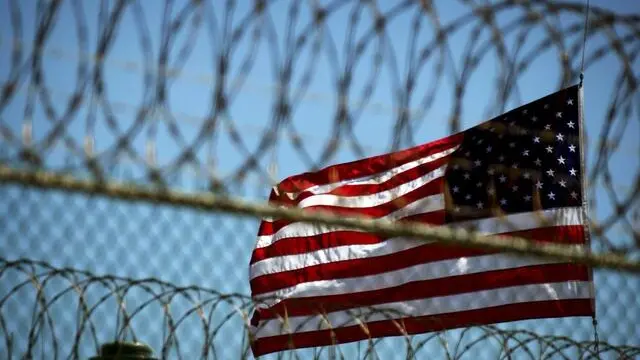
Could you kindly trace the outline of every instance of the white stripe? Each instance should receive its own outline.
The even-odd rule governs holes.
[[[583,214],[580,207],[566,207],[564,208],[548,209],[539,211],[511,214],[506,216],[460,222],[449,224],[454,228],[463,228],[483,234],[501,233],[539,228],[543,227],[554,226],[584,225]]]
[[[424,197],[413,202],[391,213],[379,218],[382,220],[391,220],[393,221],[398,220],[415,215],[424,214],[440,210],[444,210],[445,206],[444,194],[440,193],[438,194]]]
[[[310,266],[325,264],[341,261],[378,257],[414,248],[425,244],[426,242],[421,240],[404,238],[392,238],[380,243],[361,245],[348,245],[319,250],[303,254],[290,255],[268,258],[257,262],[251,265],[250,272],[250,280],[259,276],[304,268]]]
[[[434,154],[407,163],[391,169],[383,171],[383,172],[359,178],[342,180],[334,183],[312,186],[299,192],[282,193],[291,199],[295,199],[303,192],[310,192],[314,194],[323,194],[331,191],[346,184],[350,185],[379,184],[387,181],[398,174],[412,169],[427,163],[432,162],[448,155],[457,150],[458,146],[456,146]]]
[[[313,224],[298,222],[294,222],[286,225],[271,235],[263,235],[259,236],[255,247],[260,248],[268,246],[282,239],[293,237],[311,236],[318,235],[335,231],[358,231],[351,228],[319,224]],[[444,209],[444,197],[441,193],[436,195],[428,196],[418,200],[406,206],[380,218],[386,220],[398,220],[409,216],[436,211]]]
[[[444,196],[441,194],[436,194],[419,199],[391,213],[380,218],[380,219],[397,220],[411,216],[430,212],[444,209]],[[266,217],[261,220],[267,222],[273,222],[279,219],[270,217]],[[281,208],[286,208],[285,206],[281,206]]]
[[[399,238],[393,238],[377,244],[349,245],[319,250],[307,253],[281,256],[269,258],[256,262],[250,266],[250,278],[252,279],[258,276],[303,268],[309,266],[341,261],[375,257],[402,251],[427,243],[423,240]],[[469,221],[454,226],[467,227],[474,226],[481,234],[498,234],[506,232],[527,230],[537,228],[542,224],[546,226],[559,226],[582,225],[582,213],[579,207],[552,209],[539,212],[520,213],[506,216],[502,219],[498,218],[493,218]],[[318,226],[306,226],[302,223],[295,223],[281,235],[289,235],[295,224],[300,231],[290,236],[309,236]]]
[[[338,206],[346,208],[366,208],[373,207],[388,203],[417,189],[445,175],[446,165],[433,170],[422,176],[405,183],[400,184],[394,188],[376,193],[354,196],[346,196],[330,194],[323,194],[311,196],[299,202],[297,207],[302,208],[321,205],[328,206]]]
[[[349,278],[329,280],[322,280],[302,283],[283,289],[254,296],[254,299],[260,303],[259,307],[270,307],[287,298],[297,298],[336,295],[377,290],[394,287],[413,282],[430,280],[453,276],[464,275],[496,270],[511,269],[528,266],[558,263],[558,261],[542,259],[534,257],[524,257],[501,253],[471,257],[464,257],[420,264],[384,273]]]
[[[264,322],[258,329],[254,329],[256,338],[260,338],[284,334],[297,333],[326,329],[333,328],[352,326],[367,322],[450,313],[479,309],[504,305],[549,300],[580,299],[591,299],[590,292],[591,283],[583,281],[569,281],[565,282],[534,284],[479,291],[446,296],[391,303],[334,312],[321,316],[306,316],[290,317],[285,320],[277,319],[271,319]]]

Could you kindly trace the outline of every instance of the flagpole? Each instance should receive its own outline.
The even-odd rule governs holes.
[[[581,144],[580,149],[581,164],[583,171],[583,204],[582,204],[585,220],[588,220],[587,188],[586,177],[584,173],[586,172],[586,165],[584,159],[585,136],[584,135],[584,116],[583,112],[584,96],[583,90],[584,74],[584,67],[586,47],[587,37],[589,26],[590,0],[586,0],[585,18],[580,70],[579,81],[579,87],[578,91],[579,97],[579,119],[578,119],[580,131],[579,135]],[[595,288],[592,287],[593,309],[592,323],[594,335],[594,349],[596,353],[599,353],[599,338],[597,325],[598,323],[596,315],[595,300]],[[585,228],[587,236],[587,244],[591,252],[589,225],[589,222],[585,221]],[[591,267],[590,272],[591,282],[593,285],[593,270]]]
[[[584,75],[584,70],[585,52],[588,31],[589,25],[590,1],[591,0],[586,0],[586,9],[584,29],[583,40],[583,44],[581,58],[581,65],[579,79],[580,80],[579,85],[582,90],[583,85]]]

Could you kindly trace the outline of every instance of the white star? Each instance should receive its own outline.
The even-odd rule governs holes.
[[[482,138],[478,140],[477,143],[478,144],[482,144],[483,140]]]
[[[459,164],[455,164],[453,167],[454,170],[458,170],[459,168]]]
[[[535,136],[533,140],[534,142],[535,143],[539,143],[540,141],[540,137],[536,136],[536,138]]]
[[[553,149],[551,146],[548,146],[547,145],[546,150],[548,153],[552,153]]]
[[[518,169],[519,164],[518,163],[514,163],[513,165],[512,163],[512,168],[517,169]]]
[[[506,176],[505,178],[504,174],[500,176],[499,179],[501,183],[507,182],[506,181]]]
[[[482,186],[482,182],[478,182],[477,184],[476,182],[476,187],[481,187]]]
[[[574,122],[570,121],[567,123],[567,125],[568,127],[573,129],[574,127]]]
[[[562,180],[561,180],[558,182],[560,186],[565,187],[566,187],[566,181]]]
[[[527,114],[528,112],[527,108],[526,110],[525,108],[522,112],[522,114]]]
[[[570,175],[572,176],[576,176],[577,172],[573,167],[571,170],[570,168]]]
[[[453,193],[458,193],[459,191],[459,187],[455,186],[452,188]]]
[[[524,179],[528,179],[530,178],[530,174],[529,172],[525,172],[524,174],[523,172],[523,177]]]
[[[478,159],[474,161],[474,165],[476,166],[480,166],[481,165],[481,161]]]
[[[557,159],[559,164],[565,164],[565,159],[561,156]]]
[[[547,171],[546,172],[547,174],[552,177],[554,176],[554,170],[550,169]]]
[[[567,104],[569,105],[573,105],[573,98],[572,100],[571,98],[567,100]]]
[[[571,152],[575,152],[576,147],[574,146],[576,145],[570,145],[569,147],[569,151]]]
[[[455,206],[454,208],[454,212],[460,212],[460,207],[459,206]]]
[[[556,118],[562,118],[562,112],[557,112],[556,114]]]
[[[572,198],[577,199],[578,195],[575,191],[571,191],[573,192],[570,194]]]
[[[470,174],[468,173],[466,173],[463,175],[465,180],[466,178],[467,180],[470,179]]]
[[[533,198],[529,195],[525,195],[527,196],[524,196],[524,200],[528,202],[532,200],[530,199]]]
[[[518,190],[518,186],[517,185],[513,185],[515,186],[512,186],[512,191],[515,192]]]
[[[490,146],[489,145],[486,149],[487,154],[488,153],[492,151],[492,147]]]
[[[492,187],[490,187],[487,192],[488,192],[489,195],[494,195],[495,193],[495,189]]]
[[[471,199],[471,195],[469,194],[468,193],[465,197],[466,200],[470,200]]]
[[[489,168],[487,172],[489,175],[494,175],[495,171],[493,168]]]
[[[500,162],[504,161],[504,158],[506,158],[502,155],[500,155],[498,159],[499,159]]]
[[[522,135],[526,135],[528,134],[528,130],[523,128],[522,130],[521,128],[520,134]]]
[[[494,132],[495,130],[495,128],[494,127],[490,127],[489,130],[490,132]]]
[[[483,209],[484,204],[482,203],[484,202],[478,202],[476,205],[478,209]]]
[[[535,185],[537,189],[542,189],[543,185],[543,183],[538,180],[536,184]]]
[[[503,206],[507,204],[507,200],[503,198],[500,200],[500,204],[503,205]]]
[[[534,161],[535,165],[540,166],[541,166],[541,160],[538,158]]]
[[[509,143],[509,147],[512,148],[516,147],[515,146],[515,144],[516,143],[513,142]]]
[[[548,104],[544,104],[544,109],[548,109],[549,105]]]
[[[527,150],[525,149],[522,154],[524,156],[529,156],[529,150]]]
[[[564,139],[564,135],[563,135],[560,133],[556,135],[556,137],[558,140],[559,141],[563,141]]]
[[[512,121],[508,124],[512,127],[515,126],[516,122],[515,124],[515,121]]]
[[[534,116],[531,118],[532,122],[535,122],[539,119],[535,116]]]
[[[466,152],[465,153],[464,155],[467,157],[470,156],[470,152],[468,151]]]
[[[548,194],[548,198],[551,200],[555,200],[555,194],[552,192],[551,192]]]
[[[545,130],[550,130],[551,126],[552,125],[549,124],[545,125]]]

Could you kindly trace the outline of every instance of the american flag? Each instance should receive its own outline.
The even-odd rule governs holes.
[[[517,256],[500,252],[453,247],[409,238],[386,238],[352,229],[263,218],[250,262],[250,284],[253,298],[258,305],[251,321],[253,354],[257,356],[282,350],[343,343],[378,337],[411,334],[476,325],[528,319],[575,316],[595,316],[591,275],[589,267],[545,259]],[[506,234],[543,242],[550,241],[575,246],[588,246],[581,143],[582,92],[580,86],[572,86],[504,114],[457,134],[409,149],[333,166],[287,178],[272,190],[270,201],[278,205],[329,211],[345,216],[354,215],[471,229],[486,234]]]

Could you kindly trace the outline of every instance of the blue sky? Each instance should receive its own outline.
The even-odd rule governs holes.
[[[299,135],[312,162],[317,162],[326,144],[336,137],[334,125],[338,101],[337,82],[348,68],[353,83],[347,94],[354,123],[352,136],[340,129],[337,152],[321,165],[351,160],[388,151],[393,143],[393,130],[401,109],[408,107],[412,128],[401,136],[400,148],[430,141],[449,134],[456,78],[460,77],[464,51],[478,21],[471,22],[448,38],[450,54],[443,53],[444,74],[440,80],[433,73],[441,55],[432,55],[415,78],[413,96],[406,102],[399,95],[410,65],[410,35],[418,7],[410,7],[388,21],[384,41],[367,41],[361,57],[350,69],[345,38],[356,2],[348,2],[329,16],[323,32],[311,31],[293,61],[291,88],[285,94],[294,105],[287,125],[279,128],[277,145],[260,153],[260,168],[276,164],[276,180],[309,169],[313,164],[292,145],[292,131]],[[72,229],[63,235],[42,225],[22,239],[17,228],[7,231],[20,246],[6,245],[6,257],[33,256],[58,264],[129,276],[157,276],[170,281],[190,283],[248,293],[247,265],[258,220],[239,220],[221,216],[165,208],[153,209],[146,205],[127,205],[75,196],[73,201],[79,206],[60,215],[55,207],[39,209],[43,218],[56,219]],[[143,128],[132,140],[132,148],[142,158],[103,162],[117,179],[139,179],[151,159],[161,168],[177,160],[184,145],[193,142],[212,107],[213,92],[218,81],[215,60],[222,49],[228,49],[222,6],[207,2],[200,26],[190,35],[191,16],[175,37],[169,60],[170,69],[180,64],[180,72],[170,77],[166,100],[152,109]],[[256,42],[251,38],[258,22],[254,20],[232,48],[228,86],[240,84],[221,119],[215,134],[197,148],[198,171],[227,179],[245,166],[246,150],[254,151],[266,129],[274,129],[273,106],[279,95],[277,85],[292,48],[286,40],[292,2],[278,1],[268,7],[269,18]],[[137,110],[155,95],[148,85],[156,86],[158,80],[145,74],[154,72],[161,53],[163,2],[146,2],[139,8],[136,2],[125,9],[104,64],[105,96],[121,130],[133,126]],[[55,19],[42,57],[45,86],[59,117],[78,85],[77,69],[84,63],[92,71],[96,63],[94,56],[102,26],[99,2],[80,2],[84,16],[78,21],[72,1],[64,1]],[[585,108],[589,165],[595,159],[594,152],[621,64],[612,51],[585,71]],[[482,58],[469,79],[464,94],[460,129],[468,128],[501,112],[493,106],[500,91],[495,79],[508,65],[499,62],[494,49]],[[618,344],[639,339],[617,322],[622,317],[640,319],[640,308],[624,306],[622,294],[614,307],[611,292],[625,286],[632,295],[640,286],[637,280],[598,274],[597,284],[604,339]],[[89,84],[82,108],[69,119],[66,133],[81,150],[85,137],[93,139],[95,153],[109,153],[120,137],[109,128],[100,100]],[[504,111],[546,95],[559,87],[559,52],[553,48],[538,55],[517,81],[519,96],[509,97]],[[12,42],[18,41],[26,53],[31,50],[37,22],[36,2],[20,2],[21,32],[16,33],[9,17],[9,0],[0,3],[0,83],[10,78]],[[638,115],[636,108],[627,127],[622,129],[621,149],[610,158],[609,165],[618,191],[623,195],[635,180],[627,169],[638,169]],[[24,125],[30,77],[23,75],[17,93],[0,112],[0,122],[17,137],[17,142],[0,139],[0,155],[11,158],[19,148]],[[247,179],[232,186],[232,193],[251,199],[265,199],[270,183],[254,170]],[[70,165],[82,168],[83,153],[71,151],[60,143],[47,151],[46,166],[52,170]],[[439,23],[446,24],[470,11],[461,1],[435,1]],[[45,115],[41,99],[36,100],[33,115],[33,142],[41,142],[54,127]],[[579,325],[585,337],[590,337],[589,321],[530,322],[525,325],[566,335],[566,327]],[[70,200],[59,194],[21,193],[15,189],[2,190],[38,203],[62,206]],[[626,14],[640,13],[639,2],[594,0],[591,5]],[[179,167],[176,186],[194,191],[204,184],[191,167]],[[614,210],[602,186],[596,182],[594,219],[604,218]],[[563,13],[559,17],[546,16],[552,28],[564,28],[584,21],[580,14]],[[367,6],[359,14],[355,40],[361,39],[371,27],[373,10]],[[529,34],[518,57],[531,51],[545,37],[545,30],[537,25]],[[104,220],[84,213],[82,207],[95,207],[113,215],[103,235],[93,229]],[[418,49],[433,40],[432,19],[421,17],[421,31],[415,42]],[[294,35],[299,37],[310,24],[310,5],[302,4],[294,27]],[[230,23],[237,28],[253,2],[239,0]],[[588,41],[587,54],[608,42],[607,33],[599,33]],[[497,22],[504,25],[522,15],[522,11],[509,9],[500,14]],[[622,245],[632,241],[621,225],[608,233]],[[227,130],[231,122],[242,135],[242,147],[232,140]],[[435,86],[435,99],[429,108],[421,109],[422,98]],[[384,14],[400,2],[379,1],[378,9]],[[514,49],[518,28],[505,38],[506,49]],[[188,1],[175,1],[169,16],[175,17]],[[176,122],[183,140],[176,140],[167,124]],[[374,87],[365,105],[358,109],[368,83]],[[582,39],[581,31],[565,39],[569,47]],[[145,266],[140,266],[138,254],[155,253]],[[178,55],[184,45],[190,50],[183,63]],[[480,44],[491,38],[486,28],[482,28]],[[241,72],[244,59],[251,59],[249,72]],[[305,74],[311,76],[307,89],[300,91]],[[381,46],[381,63],[376,67],[375,54]],[[570,59],[573,68],[579,68],[579,55]],[[623,37],[629,29],[616,27],[617,36]],[[93,236],[95,246],[86,246],[88,236]],[[106,11],[113,9],[113,2],[104,2]],[[166,261],[172,262],[172,270],[167,272]],[[95,261],[104,253],[108,261]],[[43,233],[54,239],[52,243],[44,239]],[[638,62],[630,66],[638,73]],[[313,46],[320,43],[315,57]],[[111,245],[113,239],[124,247]],[[86,216],[83,224],[75,220]]]

